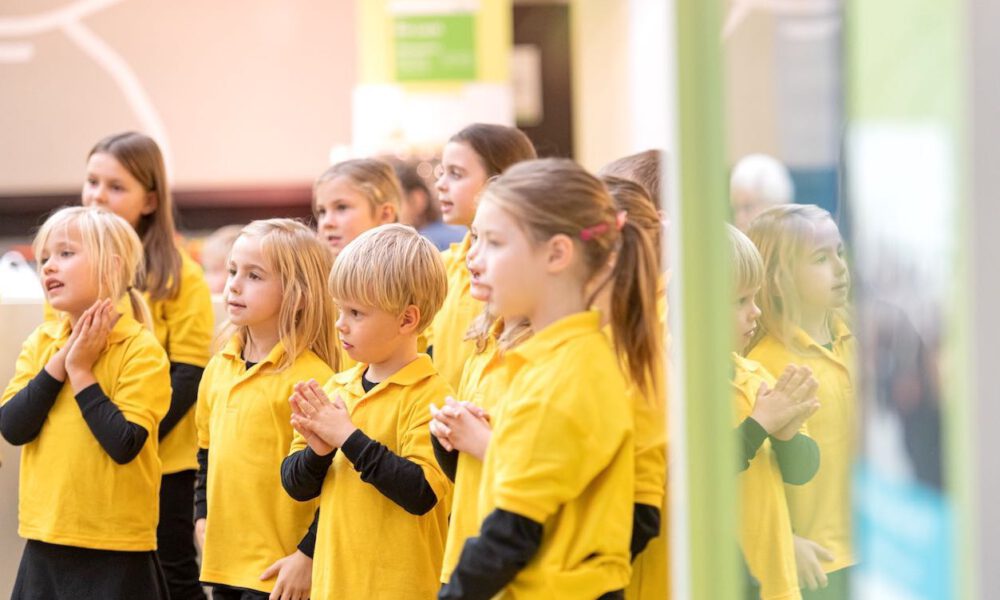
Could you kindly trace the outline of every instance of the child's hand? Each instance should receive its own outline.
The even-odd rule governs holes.
[[[300,392],[301,399],[297,403],[301,414],[298,419],[323,441],[335,448],[340,448],[346,440],[357,428],[353,425],[346,407],[338,396],[331,402],[316,381],[311,380],[300,387],[296,387],[296,392]]]
[[[818,385],[809,368],[789,364],[773,388],[769,388],[766,383],[762,383],[758,391],[753,411],[750,416],[762,426],[768,434],[785,441],[792,438],[806,419],[818,410],[819,404],[815,396]]]
[[[450,435],[450,429],[441,421],[437,418],[441,411],[433,402],[429,407],[433,418],[429,424],[430,432],[439,442],[443,448],[449,452],[453,451],[454,448],[448,436]]]
[[[814,591],[820,588],[825,588],[828,584],[828,580],[819,560],[831,561],[835,558],[827,549],[808,539],[793,535],[796,563],[800,587],[806,587],[810,590]]]
[[[334,448],[321,439],[308,425],[301,408],[299,404],[306,401],[299,391],[299,386],[304,386],[304,383],[300,383],[295,386],[293,395],[289,398],[292,414],[290,422],[294,430],[298,432],[306,441],[308,446],[319,456],[325,456],[333,452]]]
[[[443,407],[434,414],[434,420],[440,423],[448,432],[447,437],[452,447],[460,451],[465,452],[482,461],[491,436],[491,428],[482,411],[473,411],[467,403],[459,402],[448,396]]]
[[[291,554],[275,562],[261,574],[260,580],[265,581],[278,576],[273,589],[268,600],[308,600],[311,586],[311,572],[313,560],[297,549]]]
[[[74,392],[78,392],[96,382],[91,370],[94,364],[106,348],[108,335],[120,316],[114,309],[110,300],[100,300],[87,310],[77,322],[75,328],[78,333],[78,337],[70,348],[65,360],[67,374],[73,386]]]
[[[207,520],[204,518],[200,518],[195,521],[195,535],[198,546],[204,552],[205,542],[205,538],[207,526]]]
[[[66,366],[66,357],[72,347],[78,338],[80,329],[79,327],[74,327],[65,345],[56,352],[50,359],[45,366],[45,370],[55,379],[64,383],[67,377]],[[84,314],[86,315],[91,309],[88,309]]]

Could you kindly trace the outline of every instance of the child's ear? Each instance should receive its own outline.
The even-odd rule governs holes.
[[[158,206],[158,196],[156,192],[148,192],[146,195],[144,204],[140,214],[145,215],[149,215],[153,213],[157,210]]]
[[[546,250],[548,254],[547,259],[547,268],[550,273],[557,273],[566,269],[571,265],[575,255],[575,246],[572,240],[567,236],[563,234],[557,234],[548,240]]]
[[[419,308],[415,305],[409,305],[404,310],[399,319],[400,329],[401,333],[406,334],[415,333],[421,317]]]
[[[379,220],[380,224],[386,224],[398,222],[397,210],[395,206],[389,203],[386,203],[381,206],[379,210]]]

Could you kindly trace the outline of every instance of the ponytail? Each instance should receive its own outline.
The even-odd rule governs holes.
[[[623,370],[640,390],[648,397],[661,389],[663,349],[662,336],[657,310],[657,289],[658,273],[656,259],[656,252],[645,231],[634,222],[626,221],[622,227],[617,257],[610,278],[614,291],[611,299],[610,320],[615,348]]]
[[[137,321],[148,329],[152,329],[153,324],[152,315],[146,302],[139,291],[134,287],[130,286],[126,292],[129,298],[134,318]]]

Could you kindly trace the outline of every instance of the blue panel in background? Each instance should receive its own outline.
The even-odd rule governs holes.
[[[828,168],[814,168],[810,169],[788,167],[795,189],[795,198],[797,203],[804,204],[815,204],[825,209],[838,218],[838,173],[835,165]]]

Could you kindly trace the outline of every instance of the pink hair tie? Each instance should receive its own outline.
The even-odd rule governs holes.
[[[592,226],[582,229],[579,235],[581,239],[586,242],[590,241],[607,232],[609,228],[609,224],[606,221]]]

